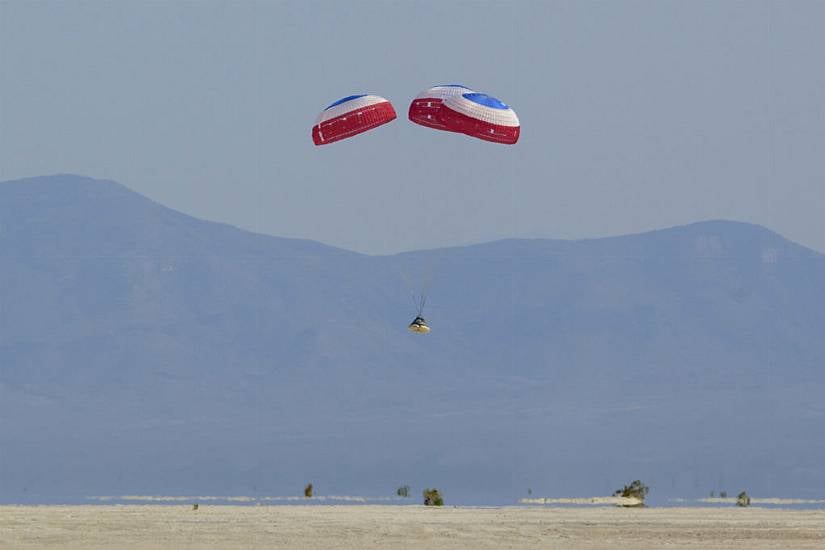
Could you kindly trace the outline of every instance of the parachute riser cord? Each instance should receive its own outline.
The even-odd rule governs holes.
[[[426,295],[419,295],[414,292],[413,291],[411,295],[413,302],[414,306],[416,309],[418,317],[423,317],[423,311],[426,304]]]

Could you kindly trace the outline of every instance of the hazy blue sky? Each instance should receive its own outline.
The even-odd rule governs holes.
[[[62,172],[114,179],[162,203],[194,215],[276,235],[305,237],[356,250],[377,253],[520,236],[589,237],[645,230],[711,218],[727,218],[761,223],[799,242],[825,251],[825,32],[825,2],[690,1],[542,2],[29,2],[0,0],[0,180]],[[408,101],[423,88],[454,81],[497,96],[514,107],[522,122],[521,141],[513,148],[427,130],[406,121]],[[321,148],[312,145],[309,131],[320,109],[340,97],[360,92],[379,93],[394,102],[400,119],[369,134]]]

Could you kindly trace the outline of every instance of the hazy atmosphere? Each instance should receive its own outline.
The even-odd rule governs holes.
[[[825,5],[821,2],[376,2],[1,2],[0,8],[0,180],[67,172],[113,179],[164,204],[193,215],[275,235],[309,238],[364,253],[385,253],[519,236],[566,238],[617,235],[718,217],[763,224],[802,244],[825,251],[825,189],[822,151],[825,147],[825,73],[821,66]],[[435,135],[404,120],[406,105],[421,89],[450,81],[491,92],[515,108],[523,126],[518,148],[495,147],[450,135]],[[330,148],[314,148],[309,135],[317,113],[337,98],[369,91],[394,101],[400,118],[386,127]]]
[[[38,1],[0,0],[0,548],[450,548],[818,548],[825,547],[825,112],[825,1],[639,1]]]

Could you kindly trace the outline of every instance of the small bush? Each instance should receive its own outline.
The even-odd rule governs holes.
[[[313,485],[314,484],[310,483],[304,487],[304,496],[307,498],[312,498],[313,494]]]
[[[614,496],[619,496],[629,498],[637,498],[643,502],[650,489],[639,480],[635,480],[630,485],[626,485],[621,489],[615,491]]]
[[[410,487],[408,485],[404,485],[399,487],[398,487],[396,491],[397,496],[404,498],[408,498],[409,494]]]
[[[723,498],[727,498],[727,492],[725,491],[721,491],[720,493],[720,497]]]
[[[750,497],[747,495],[746,491],[742,491],[737,497],[736,505],[742,507],[746,507],[750,505],[751,501]]]
[[[443,506],[444,502],[442,497],[437,489],[430,489],[428,488],[423,491],[424,505],[427,506]]]

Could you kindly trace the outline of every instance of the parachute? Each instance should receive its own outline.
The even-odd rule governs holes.
[[[317,146],[331,143],[351,137],[392,121],[396,118],[396,113],[391,103],[386,99],[376,95],[362,94],[345,97],[331,104],[321,113],[312,129],[312,139]]]
[[[433,86],[418,94],[409,105],[408,117],[411,122],[432,129],[460,133],[483,140],[503,144],[516,144],[520,135],[520,122],[514,110],[498,99],[483,93],[479,93],[459,84]],[[390,101],[377,95],[362,94],[345,97],[331,104],[321,113],[312,129],[313,141],[317,146],[336,142],[373,129],[396,119],[396,113]],[[423,316],[426,288],[417,289],[411,284],[414,301],[417,307],[417,315],[407,328],[412,332],[425,335],[431,330]]]
[[[520,124],[517,115],[508,105],[493,97],[482,93],[470,92],[450,96],[444,100],[439,112],[440,120],[448,129],[487,141],[505,144],[515,144],[518,140],[520,132]]]
[[[454,131],[442,122],[440,115],[441,113],[443,101],[452,96],[473,92],[468,87],[457,84],[435,86],[424,91],[414,98],[409,107],[408,117],[411,122],[434,129],[448,131]]]

